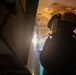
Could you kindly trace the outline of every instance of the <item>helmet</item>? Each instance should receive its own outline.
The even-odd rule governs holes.
[[[67,11],[69,12],[64,12],[61,19],[64,20],[69,21],[75,23],[76,23],[76,14],[72,12],[71,12]]]
[[[49,27],[53,32],[59,30],[61,26],[62,27],[69,27],[67,28],[71,27],[75,28],[76,24],[76,14],[72,12],[71,12],[67,11],[69,12],[65,12],[62,14],[58,14],[60,13],[53,15],[53,16],[49,21],[47,27],[48,25],[48,29]]]

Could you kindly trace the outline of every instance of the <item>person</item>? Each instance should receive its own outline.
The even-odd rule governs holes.
[[[45,70],[44,71],[44,75],[76,75],[76,35],[73,31],[75,30],[76,22],[75,24],[76,19],[76,15],[72,12],[65,12],[62,16],[61,14],[61,19],[58,24],[58,30],[55,32],[49,35],[46,41],[45,42],[43,49],[40,54],[40,59],[41,63]]]

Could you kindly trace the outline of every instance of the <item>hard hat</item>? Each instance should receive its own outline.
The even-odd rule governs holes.
[[[72,12],[71,12],[67,11],[69,12],[65,12],[62,14],[62,18],[60,19],[68,21],[75,23],[76,23],[76,14]]]

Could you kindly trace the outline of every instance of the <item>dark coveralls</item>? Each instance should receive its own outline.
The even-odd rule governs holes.
[[[54,33],[53,33],[50,35],[49,36],[45,42],[43,49],[40,54],[40,60],[42,65],[46,71],[48,73],[45,74],[44,72],[44,75],[76,75],[76,34],[72,32],[71,33],[67,32],[59,31]]]

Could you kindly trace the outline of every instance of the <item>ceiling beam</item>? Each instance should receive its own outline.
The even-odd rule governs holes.
[[[25,46],[24,57],[24,61],[26,65],[27,63],[28,57],[31,43],[32,36],[33,34],[33,30],[35,23],[36,14],[39,0],[26,0],[26,7],[25,12],[26,10],[25,15]]]

